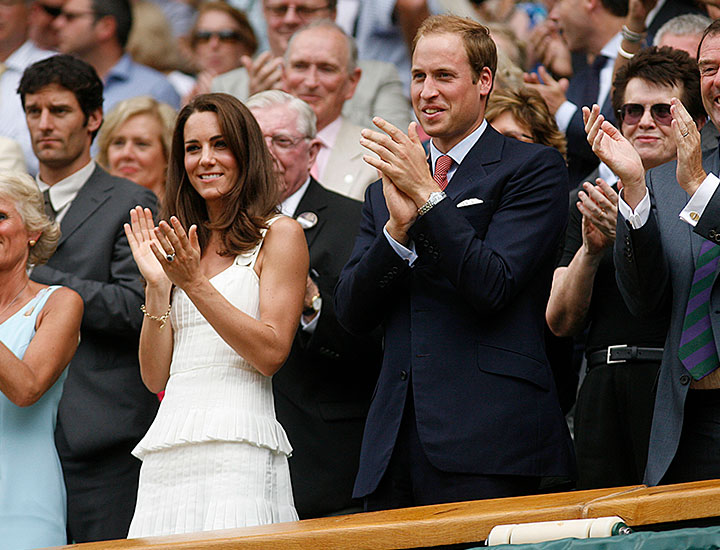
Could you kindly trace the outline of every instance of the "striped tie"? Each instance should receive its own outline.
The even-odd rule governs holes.
[[[684,366],[695,380],[699,380],[720,366],[712,330],[709,313],[709,300],[716,269],[720,255],[720,247],[708,240],[704,240],[701,247],[689,296],[680,344],[679,357]]]
[[[452,165],[453,161],[451,157],[447,155],[442,155],[436,160],[435,171],[433,178],[437,183],[441,190],[445,190],[448,184],[447,175],[449,170]]]

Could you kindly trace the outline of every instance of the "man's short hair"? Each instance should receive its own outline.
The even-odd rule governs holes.
[[[700,50],[705,39],[707,36],[713,37],[720,34],[720,19],[716,19],[705,29],[703,33],[700,41],[698,45],[698,49],[696,57],[699,61],[700,58]]]
[[[473,81],[476,82],[482,71],[483,67],[488,67],[494,77],[497,67],[497,49],[488,28],[470,19],[452,15],[437,15],[426,18],[415,35],[412,45],[412,55],[420,38],[426,35],[435,34],[459,34],[463,42],[473,75]]]
[[[712,23],[711,19],[701,14],[693,13],[687,13],[672,18],[663,24],[657,31],[653,40],[653,45],[658,45],[665,34],[670,34],[680,36],[696,35],[701,36],[706,28]]]
[[[301,135],[313,139],[316,135],[316,115],[309,105],[304,101],[283,91],[277,90],[267,90],[252,95],[245,103],[249,110],[270,108],[276,106],[286,105],[298,114],[297,123],[297,130]]]
[[[132,7],[129,0],[92,0],[92,8],[95,14],[96,20],[106,16],[114,18],[116,25],[116,38],[121,47],[125,49],[130,33],[133,21],[132,12]]]
[[[21,102],[24,110],[26,95],[37,93],[43,88],[52,84],[56,84],[72,92],[75,96],[85,117],[86,124],[90,115],[98,109],[102,110],[103,102],[103,84],[94,68],[89,64],[73,56],[65,54],[58,54],[39,61],[29,66],[22,75],[17,91],[20,95]]]
[[[682,93],[680,99],[694,121],[706,117],[700,90],[700,78],[697,63],[684,51],[665,46],[661,47],[654,46],[642,50],[618,70],[613,83],[612,106],[616,113],[623,106],[626,88],[629,81],[636,77],[656,85],[677,86],[682,88]]]
[[[312,22],[296,30],[291,37],[288,43],[283,59],[287,62],[289,58],[289,53],[291,49],[293,42],[298,35],[307,30],[322,28],[337,32],[342,35],[346,42],[348,50],[348,55],[347,70],[348,74],[352,73],[357,66],[358,60],[358,49],[355,40],[345,32],[345,30],[336,23],[328,19],[321,19]]]
[[[602,5],[613,15],[620,17],[626,17],[628,13],[628,0],[601,0]]]

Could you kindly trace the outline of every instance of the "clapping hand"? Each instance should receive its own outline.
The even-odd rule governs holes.
[[[583,190],[579,192],[578,210],[583,214],[583,243],[588,253],[593,254],[599,253],[614,242],[617,219],[617,210],[618,194],[601,178],[596,179],[597,186],[587,182],[583,183]]]
[[[130,213],[131,224],[124,224],[124,230],[130,246],[133,257],[145,281],[151,286],[158,285],[171,284],[151,247],[153,243],[157,249],[160,245],[155,236],[155,224],[151,210],[137,205]]]
[[[203,276],[200,266],[201,253],[197,233],[197,226],[192,224],[187,233],[177,217],[171,216],[170,223],[162,220],[154,230],[155,240],[150,243],[150,248],[169,280],[175,285],[185,290],[188,286],[201,280]]]
[[[672,98],[670,111],[673,117],[672,126],[677,146],[677,170],[676,174],[678,183],[691,197],[707,176],[702,166],[701,136],[696,124],[683,105],[677,98]]]

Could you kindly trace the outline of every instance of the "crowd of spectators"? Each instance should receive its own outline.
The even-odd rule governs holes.
[[[19,476],[0,476],[0,538],[19,549],[134,536],[170,534],[433,503],[554,491],[720,478],[719,319],[713,305],[720,235],[718,132],[720,125],[720,0],[0,0],[0,280],[0,437],[16,443],[0,446],[0,465]],[[22,423],[42,460],[24,462],[14,455],[23,445]],[[45,529],[31,529],[33,514],[44,517]],[[33,384],[23,384],[14,370],[28,373]],[[47,477],[19,475],[32,466]]]

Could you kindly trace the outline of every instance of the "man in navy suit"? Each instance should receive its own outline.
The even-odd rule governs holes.
[[[489,126],[483,117],[496,66],[496,49],[485,26],[454,16],[428,17],[414,41],[411,95],[416,116],[431,138],[429,166],[414,122],[407,135],[381,119],[374,120],[383,133],[364,129],[362,144],[379,156],[366,155],[366,161],[382,172],[382,178],[367,190],[360,229],[350,261],[343,270],[335,294],[336,315],[349,331],[363,334],[382,324],[385,344],[382,368],[366,423],[354,496],[364,498],[368,510],[527,494],[537,490],[540,477],[571,475],[574,467],[571,445],[544,350],[543,317],[558,240],[565,226],[567,170],[558,151],[504,137]]]

